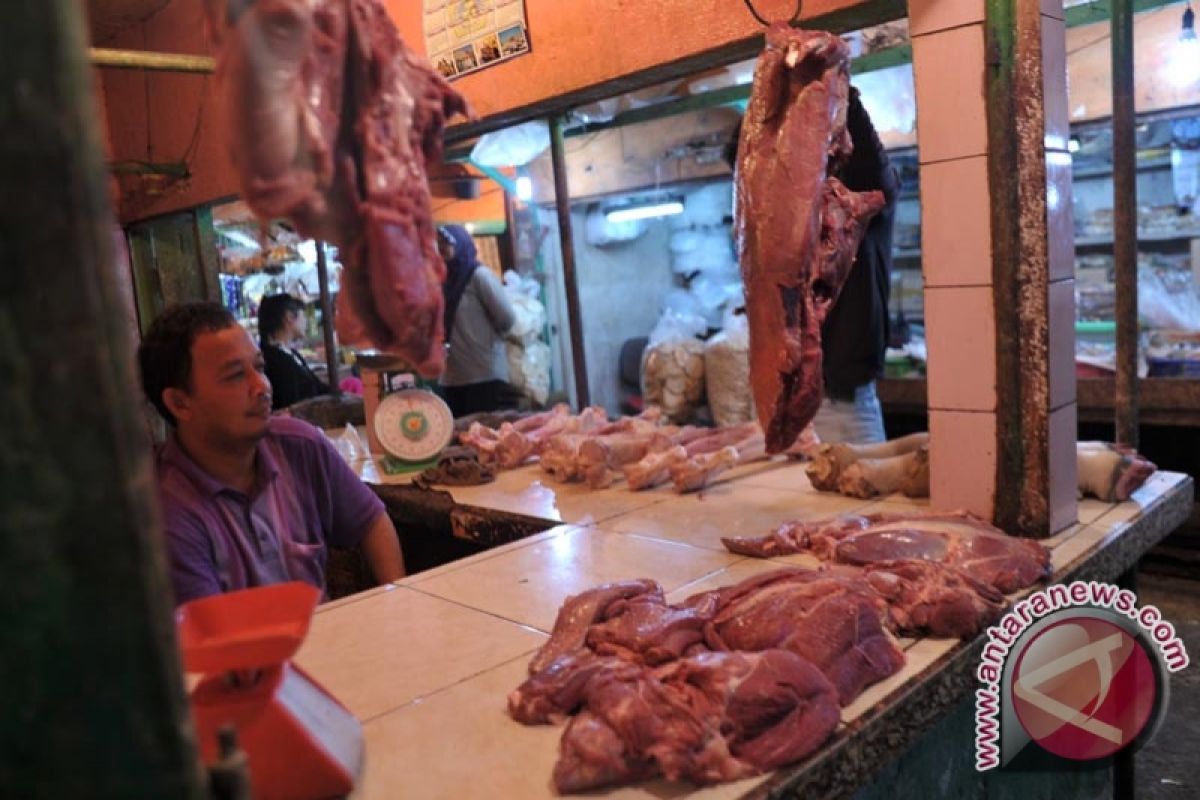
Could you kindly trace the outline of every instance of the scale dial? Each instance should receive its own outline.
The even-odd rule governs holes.
[[[375,433],[381,445],[395,458],[408,462],[423,462],[435,458],[451,441],[454,434],[453,415],[444,401],[433,393],[423,389],[409,388],[388,394],[380,403],[375,413],[374,421]]]

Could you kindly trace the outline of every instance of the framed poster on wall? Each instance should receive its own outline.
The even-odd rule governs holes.
[[[530,46],[523,0],[424,0],[424,29],[427,52],[431,62],[440,73],[452,80],[458,77],[529,52]]]

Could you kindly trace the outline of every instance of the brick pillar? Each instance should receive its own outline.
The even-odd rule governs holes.
[[[1008,532],[1044,537],[1076,520],[1073,237],[1063,15],[1060,0],[912,0],[909,4],[917,101],[931,444],[931,501],[936,508],[965,508],[994,520]]]

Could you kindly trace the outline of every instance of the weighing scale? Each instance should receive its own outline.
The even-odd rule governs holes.
[[[378,354],[360,354],[357,358],[361,366],[364,386],[364,403],[369,444],[373,453],[392,457],[382,465],[388,472],[404,472],[420,470],[436,462],[438,455],[454,438],[454,422],[452,413],[444,401],[431,391],[417,386],[415,376],[403,362],[390,356]]]
[[[176,612],[176,627],[186,670],[204,676],[190,694],[190,703],[205,764],[217,762],[219,732],[228,725],[235,729],[240,747],[246,752],[253,797],[286,800],[339,797],[349,794],[362,765],[363,737],[360,721],[310,676],[290,661],[304,639],[320,595],[319,589],[299,581],[209,596],[182,605]]]

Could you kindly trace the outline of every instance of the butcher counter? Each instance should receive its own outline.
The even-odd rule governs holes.
[[[635,494],[619,486],[599,491],[555,483],[535,466],[502,473],[489,485],[446,488],[456,504],[544,519],[549,530],[319,607],[297,660],[359,716],[365,728],[366,760],[355,798],[530,798],[554,796],[550,779],[563,726],[522,726],[505,713],[506,695],[524,679],[531,654],[546,640],[561,602],[569,595],[604,582],[639,577],[656,579],[672,601],[786,564],[816,564],[806,555],[758,561],[725,552],[720,536],[761,534],[788,519],[809,519],[849,512],[919,510],[928,503],[899,497],[869,502],[814,491],[797,462],[775,461],[742,466],[720,477],[703,493],[680,496],[665,488]],[[842,724],[820,751],[802,763],[767,776],[701,789],[660,781],[610,790],[611,797],[842,797],[858,790],[866,797],[964,796],[985,791],[991,796],[1032,796],[1007,772],[1008,790],[989,785],[974,771],[969,708],[983,636],[972,641],[929,638],[900,640],[908,659],[903,671],[869,688],[842,712]],[[1080,501],[1079,523],[1049,540],[1055,582],[1078,578],[1114,580],[1187,517],[1194,497],[1191,477],[1159,471],[1125,504]],[[1093,796],[1110,774],[1037,776],[1038,797],[1057,785],[1058,797]],[[408,480],[384,475],[369,461],[356,465],[364,479],[384,483]]]

